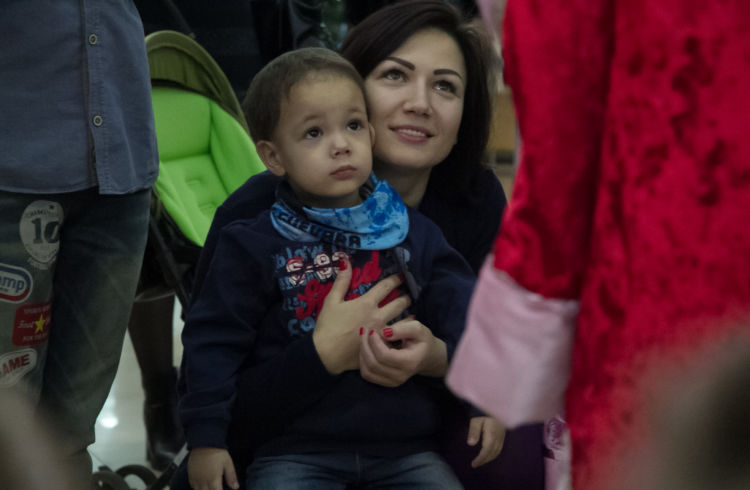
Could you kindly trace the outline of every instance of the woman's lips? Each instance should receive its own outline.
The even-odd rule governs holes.
[[[398,126],[390,128],[398,138],[398,139],[407,143],[416,144],[420,144],[425,142],[432,137],[431,133],[423,128],[408,126]]]

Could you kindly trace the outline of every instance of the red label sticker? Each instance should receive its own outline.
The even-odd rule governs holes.
[[[26,346],[39,344],[48,340],[51,320],[51,301],[43,304],[22,306],[17,309],[15,318],[13,334],[13,344],[17,346]]]

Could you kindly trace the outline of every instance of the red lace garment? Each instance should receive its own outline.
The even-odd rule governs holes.
[[[581,299],[566,410],[573,443],[573,482],[576,489],[598,488],[616,456],[613,447],[638,436],[640,376],[658,360],[689,362],[692,347],[725,335],[750,309],[750,3],[746,0],[509,0],[504,27],[504,53],[507,81],[513,90],[523,144],[523,156],[512,199],[495,247],[495,267],[509,273],[521,286],[549,298]]]

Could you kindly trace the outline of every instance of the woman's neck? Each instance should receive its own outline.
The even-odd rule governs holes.
[[[421,202],[426,190],[432,168],[420,169],[403,169],[380,163],[376,163],[375,173],[379,179],[386,180],[398,193],[406,205],[412,207],[416,208]]]

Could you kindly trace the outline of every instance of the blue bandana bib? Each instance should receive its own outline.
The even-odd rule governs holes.
[[[409,223],[406,207],[397,192],[383,180],[379,180],[372,174],[360,191],[365,200],[362,204],[349,208],[337,208],[331,209],[306,207],[299,202],[287,182],[282,182],[277,191],[277,199],[271,209],[271,218],[274,228],[283,236],[291,240],[307,242],[312,241],[322,241],[353,249],[368,250],[379,250],[391,248],[402,242],[408,233]]]

